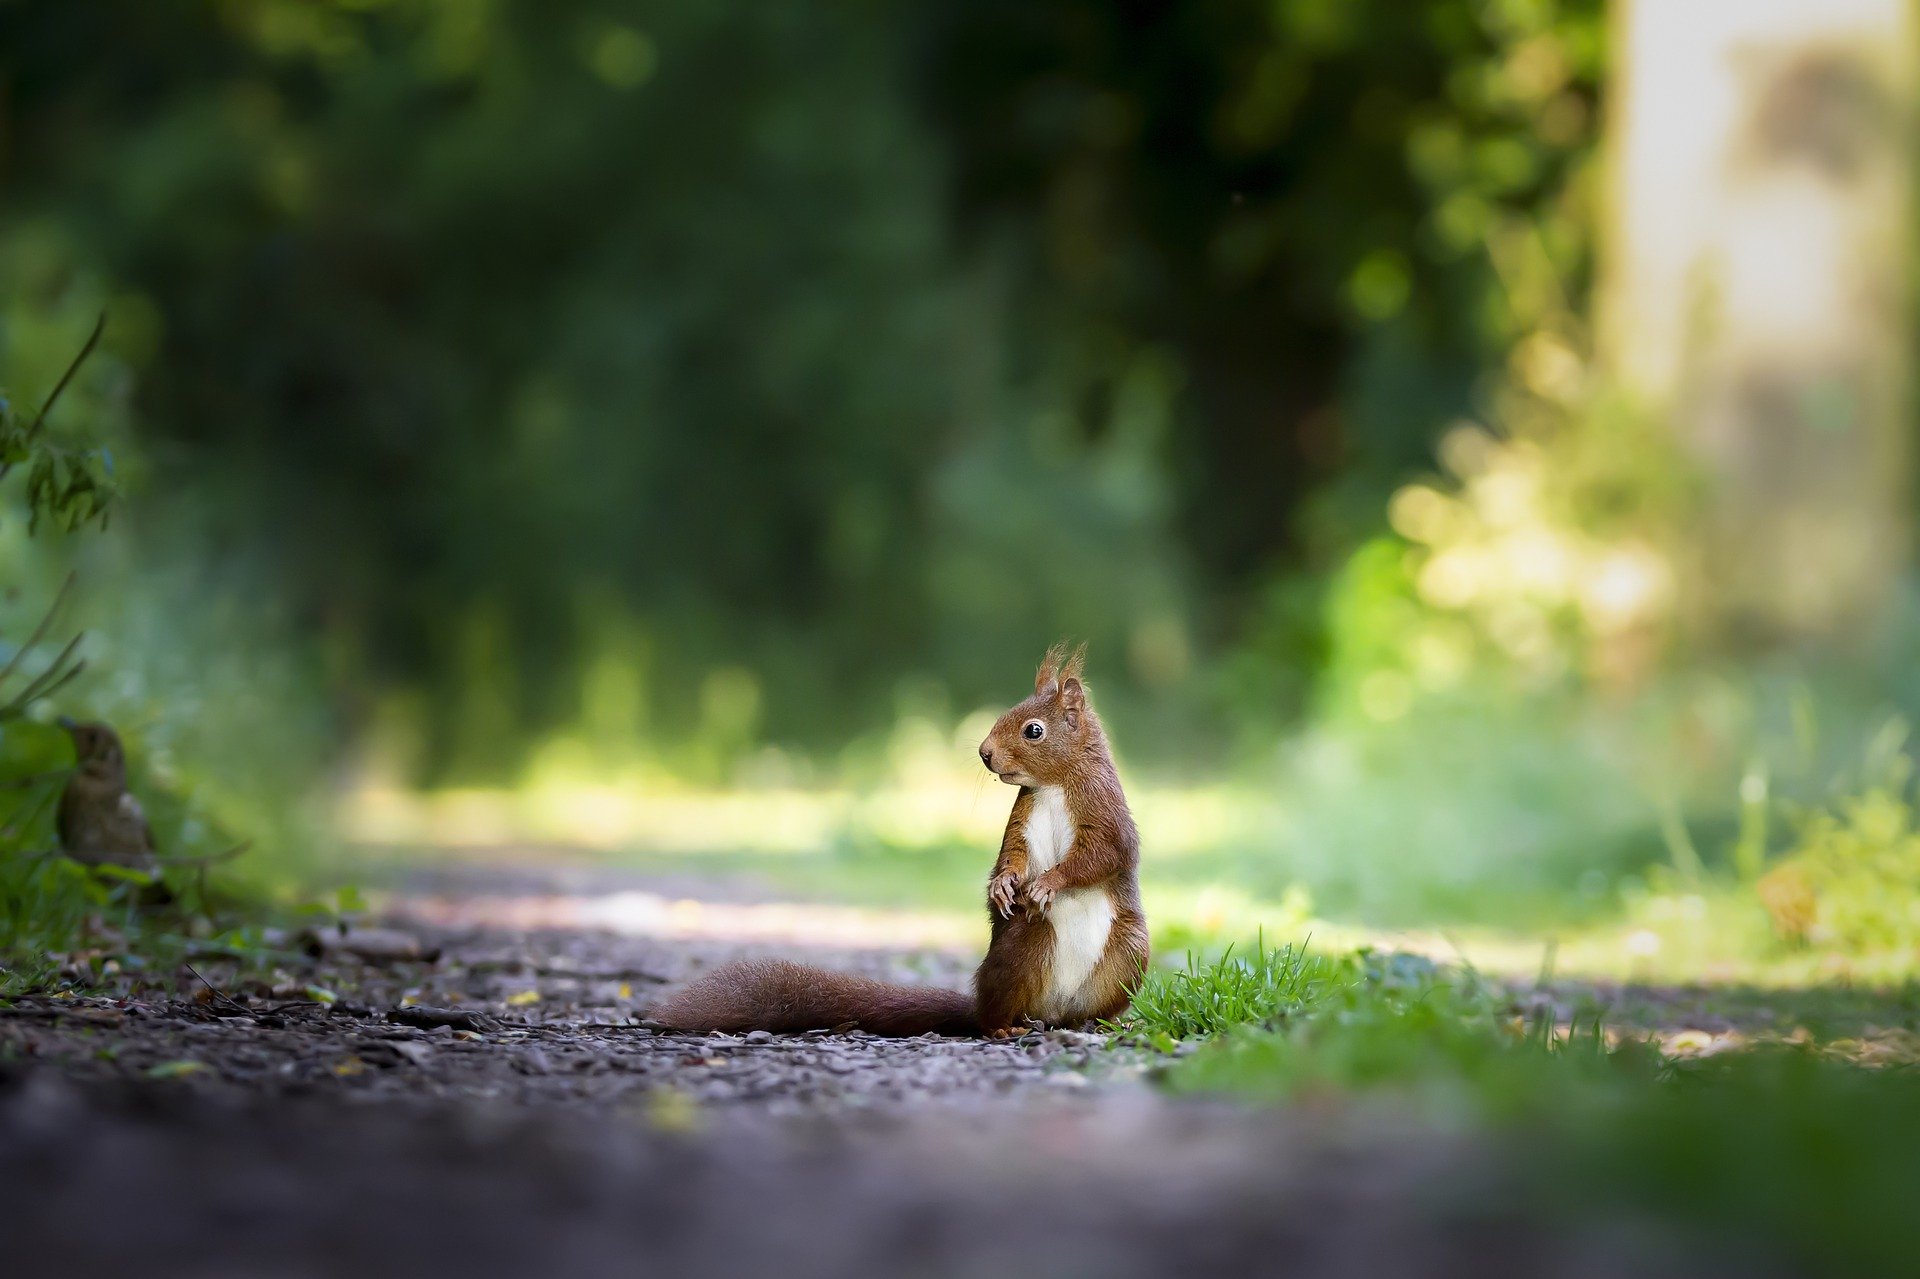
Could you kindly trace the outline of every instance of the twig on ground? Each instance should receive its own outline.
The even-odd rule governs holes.
[[[205,978],[192,963],[183,960],[182,964],[212,995],[216,999],[231,1008],[248,1014],[253,1011],[218,988]]]
[[[422,1005],[412,1005],[387,1009],[387,1020],[424,1029],[443,1027],[479,1032],[497,1028],[500,1023],[498,1019],[476,1010],[453,1009]]]

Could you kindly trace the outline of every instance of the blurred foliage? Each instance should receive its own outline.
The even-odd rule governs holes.
[[[98,319],[114,302],[97,275],[45,272],[44,241],[25,236],[0,248],[0,275],[24,286],[0,296],[0,362],[12,388],[54,408],[20,428],[28,453],[15,464],[25,478],[0,490],[0,657],[19,685],[3,690],[22,706],[0,729],[0,952],[5,952],[9,985],[37,977],[14,961],[90,947],[88,964],[161,964],[194,934],[210,935],[229,904],[285,892],[313,851],[313,801],[326,739],[309,674],[265,622],[256,584],[224,579],[222,557],[146,487],[151,475],[129,437],[130,384],[122,327]],[[140,884],[126,875],[90,871],[55,855],[54,805],[73,763],[71,741],[52,721],[57,713],[109,722],[128,748],[130,786],[148,812],[176,902],[161,918],[138,906]],[[59,458],[60,483],[34,486],[50,455]],[[195,861],[231,852],[247,841],[246,856],[209,866]]]
[[[0,828],[0,989],[15,986],[17,959],[70,945],[87,926],[83,917],[116,909],[131,922],[139,907],[138,894],[154,882],[149,872],[108,865],[90,868],[60,856],[45,817],[69,770],[50,766],[30,735],[23,753],[21,731],[12,725],[63,692],[85,669],[75,655],[80,638],[65,639],[54,630],[68,593],[64,586],[45,607],[33,629],[10,642],[0,674],[0,686],[17,679],[23,682],[0,708],[0,744],[13,767],[24,769],[6,784],[14,805]],[[103,524],[111,495],[101,451],[68,446],[47,429],[50,414],[99,341],[105,321],[101,319],[47,394],[39,411],[29,421],[18,418],[0,391],[0,479],[24,466],[28,475],[17,503],[24,506],[29,536],[43,518],[55,528],[70,529],[98,520]],[[65,734],[53,729],[43,735],[63,739]]]
[[[922,55],[936,119],[957,144],[956,193],[965,223],[981,239],[1005,233],[1017,242],[1034,304],[1082,374],[1082,395],[1098,404],[1140,356],[1158,350],[1173,357],[1185,390],[1176,408],[1182,524],[1206,569],[1243,585],[1265,573],[1299,536],[1371,529],[1382,487],[1426,461],[1436,424],[1468,405],[1475,381],[1536,327],[1542,287],[1584,290],[1590,266],[1589,158],[1603,49],[1602,6],[1575,0],[1449,0],[1419,5],[1321,0],[1193,6],[1168,3],[1027,5],[1008,1],[946,6]],[[1522,244],[1551,260],[1551,279],[1511,268]],[[1298,525],[1298,506],[1326,485],[1316,523]]]
[[[1181,535],[1207,585],[1198,622],[1227,713],[1257,743],[1308,705],[1330,649],[1348,642],[1338,620],[1322,618],[1322,586],[1357,542],[1378,530],[1383,497],[1412,470],[1426,468],[1441,428],[1496,392],[1509,350],[1526,344],[1535,373],[1566,380],[1547,354],[1585,343],[1578,315],[1589,287],[1594,174],[1590,160],[1603,39],[1600,5],[1475,2],[1426,4],[966,5],[940,33],[931,81],[939,115],[962,140],[958,177],[962,213],[977,242],[1018,244],[1031,283],[1029,307],[1083,372],[1082,401],[1100,404],[1107,369],[1123,369],[1134,350],[1172,358],[1183,390],[1174,406]]]
[[[1739,667],[1691,645],[1689,538],[1698,482],[1654,421],[1599,375],[1589,320],[1605,21],[1599,0],[1231,0],[1210,6],[940,0],[802,9],[617,0],[237,0],[193,6],[0,3],[3,367],[12,386],[49,388],[91,313],[112,312],[88,407],[135,503],[93,550],[93,641],[116,665],[83,690],[163,768],[176,759],[228,831],[273,819],[214,763],[270,775],[256,793],[306,794],[320,737],[344,726],[365,791],[510,782],[607,828],[674,785],[964,791],[981,708],[1005,704],[1046,642],[1090,639],[1097,694],[1129,771],[1246,788],[1238,818],[1156,873],[1193,902],[1228,883],[1246,900],[1390,924],[1459,919],[1573,928],[1616,908],[1664,938],[1702,893],[1741,933],[1766,926],[1753,892],[1793,825],[1773,804],[1825,802],[1835,759],[1796,760],[1795,706],[1817,702],[1835,743],[1920,693],[1898,659],[1908,628],[1848,667],[1793,653]],[[904,846],[940,848],[896,877],[963,883],[954,838],[921,829],[859,849],[863,873]],[[32,549],[22,577],[50,590],[69,552]],[[1759,809],[1740,796],[1749,774],[1773,788]]]
[[[199,495],[211,539],[248,549],[302,628],[318,636],[343,707],[412,777],[499,777],[555,733],[576,756],[652,756],[674,773],[723,780],[767,740],[815,749],[927,707],[959,713],[1006,696],[1008,675],[1065,632],[1092,639],[1110,702],[1133,706],[1147,750],[1226,753],[1233,736],[1191,732],[1194,710],[1212,708],[1258,737],[1302,710],[1323,651],[1318,578],[1377,525],[1380,502],[1539,320],[1541,272],[1577,306],[1590,269],[1587,205],[1602,40],[1598,0],[1323,3],[768,6],[243,0],[191,8],[84,0],[0,6],[9,238],[37,242],[33,276],[102,271],[115,282],[156,482]]]
[[[67,385],[96,346],[106,323],[103,315],[33,418],[25,419],[0,394],[0,481],[18,467],[26,466],[25,496],[30,533],[43,518],[68,531],[96,521],[104,527],[114,492],[111,453],[105,449],[67,448],[46,432],[47,418]]]
[[[1909,785],[1882,786],[1843,801],[1839,811],[1817,811],[1806,816],[1790,853],[1758,883],[1759,896],[1777,932],[1792,942],[1848,952],[1911,951],[1920,943],[1920,830],[1916,826]]]
[[[1874,1018],[1898,1017],[1901,1051],[1864,1066],[1859,1043],[1812,1044],[1807,1035],[1730,1045],[1711,1055],[1669,1055],[1654,1041],[1611,1031],[1598,1004],[1562,1011],[1413,956],[1363,952],[1329,958],[1334,977],[1317,983],[1278,1020],[1263,1016],[1202,1045],[1164,1070],[1164,1083],[1178,1091],[1221,1092],[1349,1107],[1391,1098],[1390,1123],[1490,1134],[1514,1159],[1501,1195],[1512,1206],[1549,1212],[1573,1227],[1606,1213],[1611,1228],[1678,1230],[1725,1258],[1727,1248],[1813,1273],[1883,1273],[1903,1269],[1915,1245],[1910,1199],[1919,1189],[1909,1148],[1920,1135],[1920,1075],[1915,1075],[1912,1002],[1876,1001]],[[1244,980],[1229,961],[1194,973],[1231,991]],[[1848,996],[1828,992],[1819,997],[1840,1005]]]

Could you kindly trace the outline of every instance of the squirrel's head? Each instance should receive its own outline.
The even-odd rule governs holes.
[[[1082,680],[1086,646],[1071,650],[1061,643],[1048,651],[1037,673],[1033,694],[1003,714],[983,741],[979,751],[983,764],[1007,784],[1033,787],[1060,784],[1074,768],[1090,735],[1098,731]]]
[[[114,729],[103,723],[84,723],[62,716],[57,723],[68,733],[74,744],[77,762],[83,772],[110,778],[123,777],[125,764],[122,745]]]

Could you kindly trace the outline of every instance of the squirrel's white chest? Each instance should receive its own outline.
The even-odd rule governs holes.
[[[1055,786],[1037,788],[1034,793],[1034,801],[1023,831],[1028,853],[1029,878],[1036,877],[1054,868],[1064,859],[1072,847],[1075,831],[1069,813],[1063,788]]]
[[[1078,1020],[1088,1015],[1080,993],[1104,952],[1113,919],[1112,903],[1104,887],[1097,886],[1062,892],[1054,900],[1047,916],[1053,932],[1053,947],[1047,985],[1041,995],[1037,1015],[1049,1022]],[[1027,844],[1030,880],[1056,867],[1070,852],[1076,835],[1062,787],[1038,788],[1023,833]]]

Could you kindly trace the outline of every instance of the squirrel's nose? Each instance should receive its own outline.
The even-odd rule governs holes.
[[[988,744],[983,743],[979,749],[979,753],[984,766],[991,771],[993,767],[993,752],[992,747]]]

